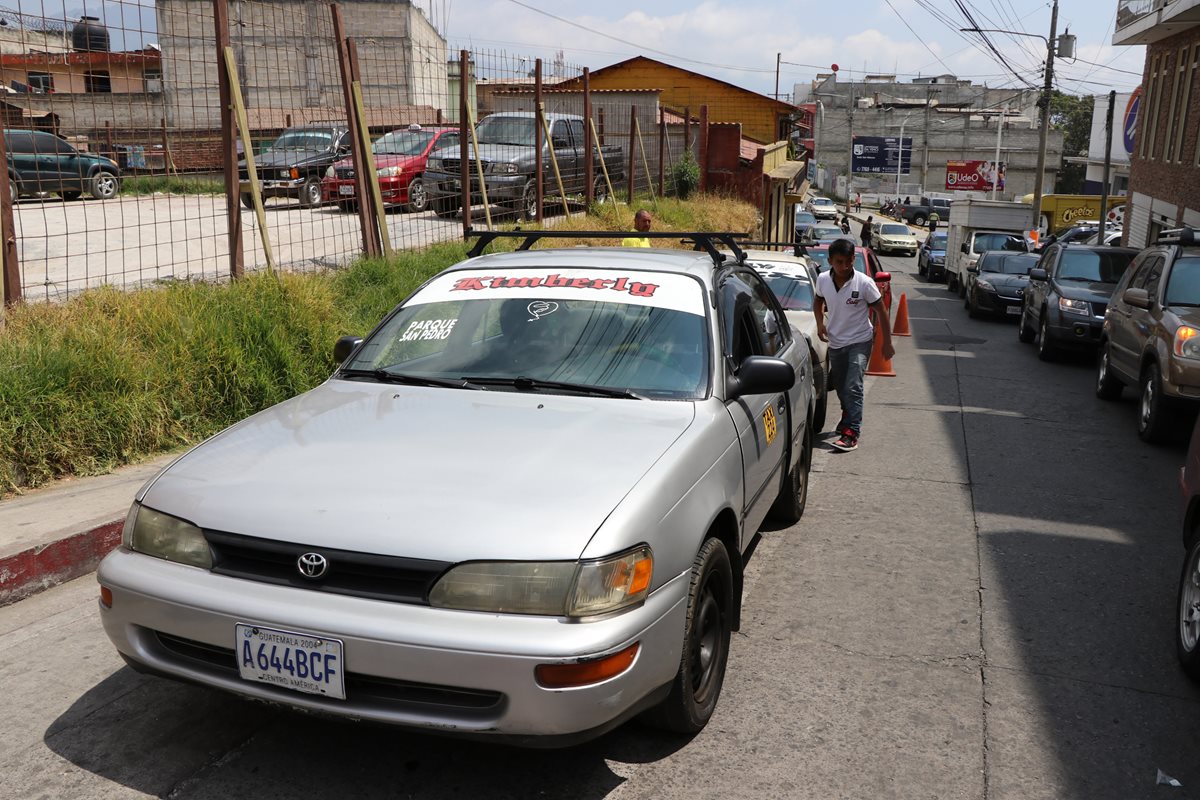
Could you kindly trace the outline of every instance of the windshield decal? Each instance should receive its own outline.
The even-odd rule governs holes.
[[[664,308],[704,316],[704,294],[699,283],[688,276],[674,273],[595,269],[517,269],[503,272],[455,270],[437,277],[409,301],[409,305],[453,301],[500,298],[528,298],[541,304],[531,303],[527,311],[535,319],[554,313],[557,307],[553,301],[584,300]]]
[[[528,321],[532,322],[537,320],[544,316],[552,313],[558,310],[559,306],[557,302],[538,301],[534,301],[527,306],[527,310],[532,316]]]
[[[434,320],[423,320],[413,321],[398,340],[402,342],[417,340],[422,341],[443,340],[449,337],[458,319],[436,319]]]

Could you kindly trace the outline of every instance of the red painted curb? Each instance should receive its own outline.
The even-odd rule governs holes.
[[[40,546],[0,559],[0,606],[11,604],[39,592],[93,571],[105,555],[119,545],[124,522],[122,518],[93,528],[46,545]]]

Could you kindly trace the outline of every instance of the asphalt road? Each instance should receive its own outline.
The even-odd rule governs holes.
[[[734,638],[729,672],[716,716],[695,738],[667,737],[633,723],[575,750],[540,752],[454,741],[294,714],[207,690],[139,676],[123,666],[99,629],[94,580],[86,577],[0,611],[0,764],[5,798],[235,797],[474,798],[822,798],[1200,798],[1200,693],[1176,667],[1173,644],[1176,581],[1182,560],[1176,480],[1185,445],[1150,447],[1136,439],[1132,397],[1112,405],[1093,398],[1089,359],[1042,364],[1008,321],[969,320],[957,297],[915,278],[915,259],[887,258],[897,293],[907,292],[915,337],[899,340],[895,378],[870,379],[862,446],[851,454],[818,453],[806,517],[792,529],[764,531],[750,563],[742,630]],[[1182,789],[1154,785],[1159,769],[1182,782]]]
[[[124,289],[163,280],[215,280],[228,277],[228,241],[225,197],[210,195],[122,196],[109,201],[79,200],[67,203],[56,197],[23,199],[13,207],[23,291],[28,299],[55,298],[107,283]],[[277,264],[287,269],[339,266],[362,253],[362,238],[358,214],[343,212],[332,206],[303,210],[295,199],[269,199],[265,207],[270,245]],[[409,215],[396,207],[388,212],[389,233],[395,248],[411,248],[461,236],[461,219],[439,219],[432,211]],[[247,269],[265,266],[266,261],[255,214],[241,206],[244,260]]]

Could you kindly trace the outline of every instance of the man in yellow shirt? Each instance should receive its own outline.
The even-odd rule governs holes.
[[[649,232],[651,228],[652,218],[648,211],[643,209],[638,211],[635,215],[634,220],[634,226],[637,231],[642,233]],[[623,247],[641,247],[648,248],[651,246],[648,238],[642,237],[625,237],[621,243]]]

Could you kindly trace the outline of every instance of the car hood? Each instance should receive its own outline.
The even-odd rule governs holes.
[[[1092,302],[1107,303],[1116,288],[1116,284],[1096,282],[1080,282],[1065,280],[1056,280],[1055,285],[1059,294],[1065,298]]]
[[[514,145],[482,144],[477,148],[469,144],[467,148],[468,158],[474,161],[476,150],[478,150],[479,159],[485,162],[515,162],[523,158],[530,157],[535,154],[535,148],[527,145]],[[448,158],[458,160],[462,150],[457,146],[433,150],[428,156],[432,158]]]
[[[1029,279],[1027,275],[1016,275],[1008,273],[1001,273],[984,271],[979,274],[978,278],[986,281],[998,289],[1001,288],[1021,288],[1029,285]]]
[[[447,561],[478,559],[574,560],[621,499],[688,428],[696,415],[692,403],[399,386],[333,379],[311,391],[251,417],[187,453],[149,486],[142,501],[149,507],[178,516],[203,528],[321,547]]]
[[[282,150],[278,151],[270,151],[255,155],[255,163],[258,168],[266,167],[271,168],[301,166],[316,162],[327,160],[330,155],[329,151]],[[245,160],[239,162],[240,167],[245,168]]]
[[[807,339],[811,348],[818,354],[818,358],[823,362],[828,348],[827,343],[822,341],[817,335],[815,314],[811,311],[792,309],[784,312],[790,324]]]
[[[415,169],[422,168],[425,160],[424,156],[389,154],[387,155],[374,155],[374,162],[377,168],[381,168],[393,166],[399,166],[407,169],[411,168]],[[354,168],[354,161],[352,157],[347,157],[334,163],[335,168]]]

